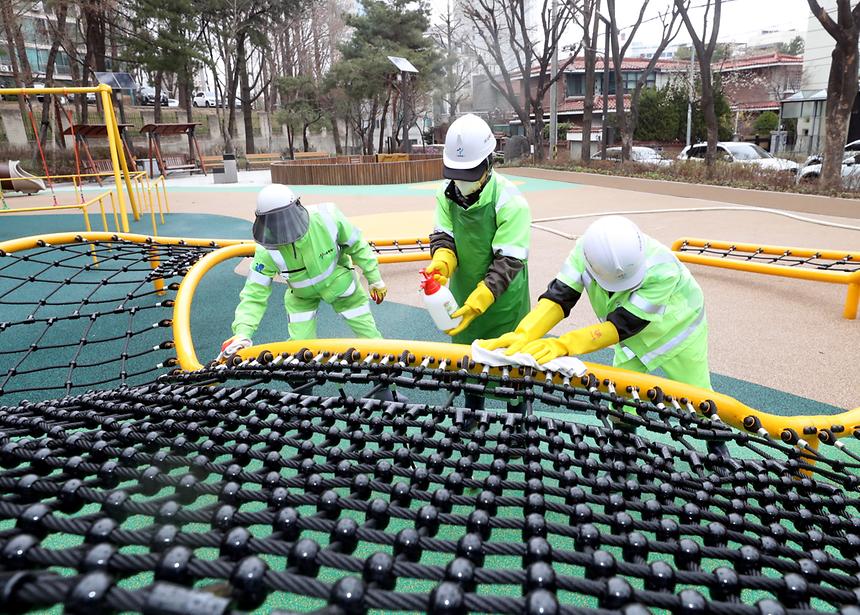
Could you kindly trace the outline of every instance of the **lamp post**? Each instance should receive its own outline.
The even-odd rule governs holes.
[[[551,6],[550,19],[551,26],[556,37],[552,59],[551,68],[550,108],[549,147],[550,160],[555,159],[557,152],[557,138],[558,126],[557,111],[558,103],[557,101],[558,95],[556,79],[558,72],[558,34],[555,30],[555,25],[557,9],[557,0],[552,0]]]
[[[407,120],[407,105],[406,100],[408,87],[407,82],[409,74],[417,74],[418,70],[405,58],[393,56],[387,56],[390,62],[397,68],[400,73],[401,79],[400,93],[401,109],[402,141],[401,148],[403,152],[407,153],[411,152],[411,143],[408,136],[409,130],[409,123]]]

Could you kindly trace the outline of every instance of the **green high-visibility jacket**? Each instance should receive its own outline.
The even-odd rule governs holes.
[[[707,344],[707,335],[700,334],[708,328],[705,317],[703,292],[688,270],[667,247],[646,235],[646,273],[641,285],[631,290],[611,293],[601,288],[587,271],[581,241],[572,251],[556,278],[579,293],[586,292],[596,316],[603,322],[608,314],[620,307],[649,323],[643,330],[615,345],[615,364],[620,365],[636,356],[650,372],[682,352],[692,344]]]
[[[529,207],[524,197],[510,180],[494,172],[480,193],[479,201],[465,209],[445,196],[446,183],[437,194],[434,232],[443,232],[453,238],[459,265],[450,278],[450,289],[460,306],[485,277],[496,254],[522,260],[525,266],[516,275],[505,290],[485,313],[478,317],[461,333],[451,339],[456,343],[470,343],[476,339],[494,338],[514,329],[516,325],[528,312],[530,307],[527,258],[529,253],[531,220]]]
[[[272,278],[279,273],[289,286],[287,292],[302,298],[318,298],[329,303],[346,294],[350,287],[356,284],[353,263],[361,269],[370,285],[381,281],[377,259],[369,245],[362,237],[359,229],[354,226],[333,203],[324,203],[309,207],[309,228],[305,235],[293,243],[274,249],[268,249],[258,245],[236,310],[232,330],[235,335],[243,335],[249,338],[255,333],[264,314],[271,291]]]

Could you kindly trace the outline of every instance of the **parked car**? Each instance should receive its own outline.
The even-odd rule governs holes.
[[[34,82],[32,86],[34,88],[43,88],[47,86],[44,83],[38,82]],[[60,104],[65,104],[68,102],[68,98],[64,95],[60,95],[59,100]],[[43,94],[37,94],[36,98],[39,102],[43,102],[45,95]],[[63,87],[60,85],[56,85],[52,87]]]
[[[860,140],[848,143],[845,147],[843,151],[842,174],[843,186],[849,189],[860,189]],[[811,182],[815,181],[820,177],[822,164],[822,154],[818,153],[811,156],[805,161],[798,174],[797,182]]]
[[[196,91],[192,99],[193,106],[198,107],[216,107],[216,97],[213,93],[206,91]]]
[[[179,107],[179,103],[178,99],[173,98],[169,98],[167,106],[170,107]]]
[[[799,166],[795,161],[775,157],[759,146],[751,143],[737,142],[718,142],[716,156],[719,161],[757,166],[764,169],[789,172],[793,174],[797,173]],[[699,143],[694,145],[685,147],[678,156],[678,160],[704,160],[707,148],[707,143]]]
[[[196,107],[214,107],[219,106],[224,107],[226,106],[221,99],[216,97],[214,93],[208,91],[204,91],[195,91],[192,100],[192,105]],[[238,98],[234,98],[234,107],[238,108],[241,107],[241,100]]]
[[[155,88],[151,86],[143,86],[138,89],[137,94],[139,104],[146,106],[154,106],[155,102]],[[169,100],[168,94],[162,90],[160,97],[161,105],[167,108]]]
[[[638,146],[632,146],[630,160],[642,164],[649,164],[659,166],[664,166],[671,165],[671,161],[665,158],[656,150],[650,147]],[[606,159],[617,162],[621,162],[622,147],[608,147],[606,151]],[[593,154],[591,160],[598,160],[602,159],[601,153],[598,147],[598,151]]]

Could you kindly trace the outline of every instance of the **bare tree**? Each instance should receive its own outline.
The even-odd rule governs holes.
[[[557,81],[577,54],[578,48],[559,66],[556,76],[551,76],[549,68],[553,57],[559,48],[561,35],[580,9],[582,0],[560,0],[555,15],[551,16],[550,0],[543,0],[538,4],[539,24],[533,29],[528,22],[524,0],[475,0],[464,6],[464,13],[473,26],[477,36],[473,36],[476,58],[492,84],[510,104],[525,129],[536,158],[543,159],[544,98],[551,87],[557,87]],[[533,129],[529,136],[528,126]]]
[[[6,37],[8,55],[14,81],[16,87],[29,87],[32,83],[32,78],[29,74],[29,65],[25,54],[21,61],[27,65],[27,78],[19,63],[17,39],[17,34],[20,34],[20,26],[12,3],[4,0],[0,4],[0,19],[3,23]],[[27,117],[27,107],[23,96],[18,96],[17,99],[22,120]]]
[[[450,1],[449,1],[439,23],[434,28],[432,34],[441,51],[443,74],[439,90],[441,100],[447,107],[446,112],[451,120],[458,114],[461,103],[469,97],[469,89],[471,82],[472,64],[465,55],[471,55],[466,52],[467,46],[463,38],[464,23],[456,14]]]
[[[681,23],[678,19],[677,4],[658,15],[662,25],[662,30],[658,45],[645,67],[640,71],[630,96],[630,110],[628,115],[624,103],[625,91],[624,74],[621,69],[627,52],[642,22],[650,0],[643,0],[637,17],[631,28],[625,41],[621,44],[616,9],[616,0],[606,0],[609,17],[610,40],[613,64],[615,68],[614,73],[616,108],[615,115],[618,129],[622,139],[622,161],[629,160],[633,142],[633,137],[638,121],[638,105],[642,90],[668,44],[678,35]],[[689,5],[689,0],[687,0],[685,7]]]
[[[721,17],[722,0],[704,0],[704,4],[698,4],[695,8],[704,8],[701,31],[691,22],[689,1],[684,0],[674,0],[675,7],[682,19],[692,41],[700,71],[701,98],[700,102],[705,121],[708,137],[708,143],[706,155],[706,163],[709,169],[713,169],[718,138],[718,120],[715,108],[715,91],[711,66],[717,43]]]
[[[816,0],[807,0],[812,12],[835,43],[831,56],[831,63],[828,81],[825,122],[825,144],[821,177],[822,187],[834,190],[841,188],[842,153],[846,142],[849,122],[853,106],[858,90],[858,40],[860,40],[860,3],[855,4],[852,9],[850,0],[836,0],[836,22]]]
[[[593,116],[597,51],[598,30],[600,21],[598,17],[600,9],[600,0],[585,0],[582,9],[582,18],[583,36],[582,45],[585,71],[584,80],[584,89],[582,131],[581,160],[588,161],[591,157],[591,136]],[[604,67],[606,62],[604,58]]]

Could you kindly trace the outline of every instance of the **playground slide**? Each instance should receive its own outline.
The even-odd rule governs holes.
[[[10,160],[6,163],[0,162],[0,186],[4,190],[12,190],[29,194],[33,194],[46,189],[45,184],[42,179],[35,177],[21,168],[18,160]]]

